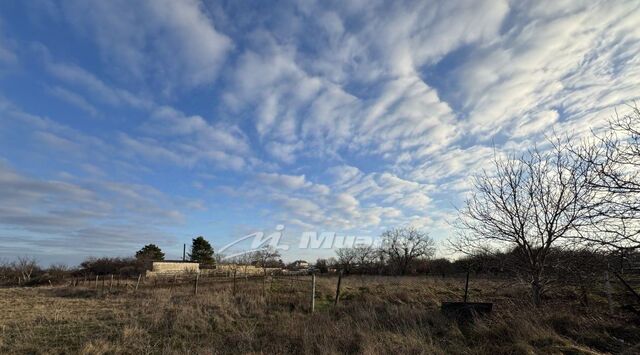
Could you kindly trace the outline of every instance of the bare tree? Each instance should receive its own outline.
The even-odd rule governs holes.
[[[26,257],[19,257],[17,261],[13,263],[13,267],[15,271],[19,274],[22,281],[25,282],[29,282],[31,279],[33,273],[38,267],[36,260],[32,258]]]
[[[583,240],[619,249],[640,247],[640,109],[634,105],[629,113],[622,116],[616,114],[609,122],[609,131],[603,135],[595,135],[592,139],[584,141],[571,148],[577,157],[592,170],[596,178],[591,181],[591,187],[598,195],[597,201],[592,204],[591,221],[592,230],[582,235]]]
[[[502,159],[494,157],[494,171],[486,171],[474,177],[474,191],[468,199],[464,208],[459,211],[460,217],[458,223],[460,233],[459,237],[453,244],[459,251],[470,252],[492,248],[515,249],[521,256],[525,263],[531,285],[532,299],[535,305],[540,305],[542,292],[547,281],[544,274],[548,256],[553,246],[558,246],[562,240],[577,237],[579,229],[586,224],[595,191],[591,190],[592,174],[587,165],[576,159],[566,148],[565,143],[558,143],[549,151],[542,153],[536,149],[519,158]]]
[[[322,274],[327,273],[328,271],[329,265],[327,259],[324,259],[320,258],[318,259],[317,259],[314,265],[315,269],[316,269]]]
[[[261,267],[265,276],[267,275],[267,269],[276,265],[280,265],[279,259],[281,255],[278,251],[271,247],[267,247],[256,251],[252,253],[253,263],[254,261],[255,265]]]
[[[360,272],[367,272],[367,271],[371,265],[375,260],[376,254],[375,256],[376,249],[369,245],[360,245],[354,247],[355,263]]]
[[[386,231],[382,234],[382,251],[387,257],[390,263],[395,266],[401,275],[405,275],[408,271],[410,266],[416,259],[424,257],[430,257],[435,253],[434,241],[428,234],[413,227],[402,227],[393,229]]]
[[[347,274],[351,272],[354,265],[356,261],[357,256],[355,248],[350,248],[344,247],[346,248],[340,248],[336,250],[337,262],[337,266],[343,270]]]

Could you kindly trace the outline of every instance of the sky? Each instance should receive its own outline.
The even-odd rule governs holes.
[[[579,136],[598,129],[614,113],[640,97],[640,1],[375,1],[325,1],[65,0],[0,1],[0,260],[30,255],[43,263],[77,264],[87,256],[129,256],[148,242],[158,244],[172,260],[182,256],[182,244],[201,234],[217,249],[258,230],[268,234],[283,226],[282,243],[292,246],[282,253],[286,261],[332,256],[333,250],[296,248],[302,232],[335,233],[341,236],[378,236],[388,228],[411,225],[428,232],[437,241],[440,255],[447,256],[446,240],[456,233],[450,225],[470,188],[471,176],[485,168],[496,154],[521,152],[543,141],[551,132]]]

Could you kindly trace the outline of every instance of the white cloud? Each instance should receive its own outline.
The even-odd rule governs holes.
[[[331,177],[333,181],[332,182],[337,185],[342,185],[348,183],[361,176],[362,172],[357,168],[352,166],[344,165],[339,166],[334,166],[326,170]]]
[[[640,96],[640,89],[626,85],[631,73],[637,73],[638,67],[632,58],[640,52],[640,32],[637,27],[630,27],[630,23],[640,21],[638,5],[631,2],[586,3],[573,8],[567,7],[562,15],[543,6],[537,6],[531,9],[521,6],[513,16],[518,20],[510,30],[487,47],[477,49],[472,58],[459,73],[458,85],[464,104],[470,111],[469,129],[490,138],[492,133],[506,127],[522,128],[520,124],[512,123],[527,117],[545,117],[548,124],[553,121],[548,113],[558,107],[564,110],[564,120],[577,119],[586,111],[607,109]]]
[[[19,244],[24,246],[20,253],[28,253],[46,248],[51,251],[63,252],[71,250],[94,254],[112,253],[115,251],[128,253],[134,248],[151,241],[163,244],[171,242],[172,238],[156,227],[183,224],[184,216],[181,211],[164,207],[182,208],[186,211],[189,207],[146,185],[98,180],[81,180],[68,177],[68,181],[34,178],[18,172],[5,164],[0,163],[0,196],[6,203],[0,209],[0,238],[6,240],[8,227],[15,233],[25,233]],[[0,254],[5,254],[5,248],[0,248]]]
[[[312,185],[310,182],[307,182],[304,175],[291,175],[272,173],[258,173],[256,177],[261,183],[269,185],[286,189],[295,190],[305,187],[308,187]]]
[[[76,26],[79,31],[85,32],[95,40],[106,63],[113,62],[117,71],[130,74],[137,78],[156,82],[160,79],[165,90],[170,90],[177,84],[189,86],[196,86],[212,82],[216,78],[220,68],[232,46],[232,41],[226,36],[216,30],[212,21],[205,13],[205,7],[201,2],[193,0],[178,1],[162,0],[132,2],[131,1],[71,1],[62,3],[67,19]]]
[[[57,78],[77,87],[87,90],[99,101],[115,106],[124,104],[139,108],[149,108],[153,105],[149,100],[139,97],[126,90],[111,87],[91,73],[75,65],[66,64],[47,61],[45,64],[48,71]]]
[[[14,52],[13,48],[13,43],[3,35],[2,30],[3,25],[2,18],[0,18],[0,65],[12,65],[17,63],[17,56]]]
[[[287,15],[295,20],[272,31],[263,30],[253,31],[246,49],[239,58],[230,77],[231,90],[224,93],[226,102],[234,111],[250,108],[257,132],[265,142],[264,146],[272,156],[288,164],[294,163],[299,156],[334,157],[341,150],[382,156],[387,161],[407,161],[437,152],[458,138],[456,118],[448,104],[442,101],[437,92],[424,81],[421,71],[427,66],[435,63],[450,51],[467,44],[491,40],[497,33],[508,10],[507,2],[451,2],[436,4],[410,2],[406,4],[377,2],[344,6],[329,10],[318,4],[307,4]],[[317,31],[312,41],[307,35],[307,31]],[[297,20],[302,20],[309,25],[299,26]]]
[[[98,111],[96,107],[89,103],[85,98],[78,94],[58,86],[55,86],[49,90],[52,95],[62,100],[67,102],[76,107],[90,114],[89,115],[94,117],[98,115]]]

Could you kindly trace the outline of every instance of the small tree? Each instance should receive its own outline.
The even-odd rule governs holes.
[[[390,264],[394,266],[401,275],[405,275],[408,271],[410,267],[418,258],[430,257],[435,253],[434,241],[428,234],[413,227],[403,227],[385,231],[382,235],[382,251],[388,258]]]
[[[25,282],[29,282],[31,279],[34,272],[39,269],[38,265],[35,259],[27,257],[19,257],[17,261],[13,264],[15,271],[19,274],[22,281]]]
[[[346,248],[340,248],[336,250],[337,262],[337,266],[343,270],[347,274],[351,273],[354,264],[355,264],[357,256],[356,252],[354,248],[350,248],[344,247]]]
[[[375,262],[376,254],[376,250],[372,246],[368,245],[360,245],[354,247],[355,259],[355,263],[357,268],[360,273],[365,273],[369,272],[371,265]]]
[[[188,255],[191,261],[194,261],[205,264],[215,264],[214,253],[213,248],[208,241],[201,236],[199,236],[192,240],[191,252]]]
[[[253,263],[257,266],[262,268],[265,276],[267,275],[267,269],[271,267],[281,267],[282,263],[279,259],[281,255],[278,251],[271,247],[267,247],[259,250],[252,253]]]
[[[137,251],[135,255],[136,259],[144,261],[157,261],[164,260],[165,255],[159,247],[154,244],[148,244],[138,251]]]
[[[102,275],[117,274],[127,276],[136,276],[145,270],[146,264],[139,259],[133,258],[122,258],[114,257],[116,258],[107,257],[95,258],[91,257],[84,260],[80,265],[80,272],[85,274]]]
[[[315,264],[315,268],[321,273],[327,273],[328,271],[328,261],[325,259],[317,259],[316,263]]]

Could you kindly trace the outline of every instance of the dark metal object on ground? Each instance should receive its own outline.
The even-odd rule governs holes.
[[[491,313],[493,307],[493,303],[479,302],[468,302],[469,271],[468,269],[466,276],[464,296],[463,298],[463,302],[442,302],[441,307],[441,311],[446,315],[459,321],[468,321],[473,319],[477,315],[485,315]]]
[[[441,311],[448,316],[458,319],[470,319],[477,315],[483,315],[491,313],[493,305],[493,303],[473,302],[442,302]]]

